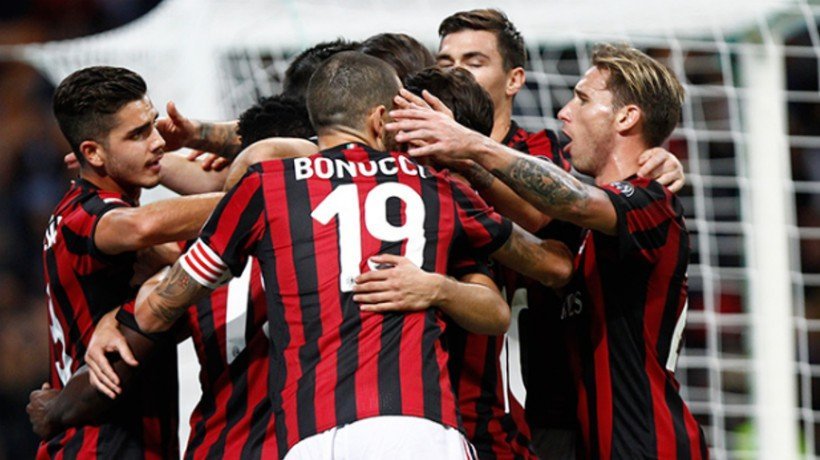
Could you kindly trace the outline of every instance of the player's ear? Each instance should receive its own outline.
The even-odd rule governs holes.
[[[507,77],[507,82],[505,90],[506,95],[510,97],[515,96],[520,90],[523,86],[526,80],[526,74],[525,70],[521,67],[515,67],[508,72]]]
[[[385,128],[384,128],[387,122],[388,111],[384,105],[379,105],[372,110],[368,118],[367,128],[369,136],[371,137],[379,144],[377,148],[381,150],[385,149],[383,140]]]
[[[637,105],[631,104],[627,104],[616,111],[616,128],[620,134],[621,133],[635,129],[640,123],[643,114],[641,109]]]
[[[106,155],[104,146],[100,143],[94,140],[84,140],[79,146],[79,150],[78,155],[82,155],[86,161],[86,163],[94,167],[100,168],[104,166]]]

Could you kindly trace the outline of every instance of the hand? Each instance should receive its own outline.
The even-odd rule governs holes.
[[[394,97],[394,103],[398,109],[406,109],[419,108],[430,109],[444,114],[454,119],[454,115],[451,109],[446,106],[441,100],[426,90],[422,90],[422,98],[402,87],[398,96]]]
[[[353,290],[354,294],[353,300],[360,304],[361,310],[373,312],[410,312],[423,310],[434,305],[444,277],[438,274],[425,272],[404,257],[387,254],[381,254],[370,258],[368,262],[374,266],[383,265],[388,268],[372,270],[357,277]]]
[[[231,161],[228,159],[213,153],[206,152],[201,150],[194,150],[190,152],[187,158],[190,161],[195,161],[199,158],[201,158],[201,169],[204,171],[220,171],[230,165]]]
[[[408,149],[408,154],[412,156],[423,156],[434,155],[441,161],[447,161],[438,157],[447,157],[459,159],[469,159],[474,148],[484,141],[484,136],[459,124],[445,113],[428,108],[416,107],[405,109],[394,110],[389,113],[396,121],[387,124],[386,129],[396,132],[395,140],[400,143],[408,143],[415,146]]]
[[[70,152],[64,156],[64,162],[68,170],[72,170],[79,169],[80,165],[76,155],[74,152]]]
[[[117,308],[102,317],[96,326],[85,355],[85,361],[89,369],[89,380],[93,386],[110,398],[115,399],[122,391],[119,378],[106,357],[106,353],[117,352],[126,363],[136,367],[138,363],[119,329],[116,317]]]
[[[184,117],[177,109],[173,101],[168,101],[166,108],[168,117],[157,120],[156,127],[166,143],[165,147],[165,151],[173,151],[187,146],[189,142],[198,136],[200,131],[199,122]]]
[[[61,426],[50,419],[49,414],[49,410],[55,398],[59,395],[59,391],[52,389],[48,383],[44,383],[41,388],[30,393],[30,400],[26,408],[34,432],[43,439],[47,440],[52,438],[62,430]]]
[[[671,152],[659,147],[644,151],[641,155],[638,160],[641,167],[638,172],[638,176],[654,180],[667,187],[671,192],[676,193],[681,190],[685,182],[685,177],[682,164]]]

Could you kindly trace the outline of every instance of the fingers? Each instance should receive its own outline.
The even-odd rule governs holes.
[[[667,187],[672,193],[677,193],[682,189],[685,184],[685,179],[683,178],[679,178],[681,179],[676,180],[671,184]]]
[[[219,156],[213,161],[212,165],[212,169],[215,171],[220,171],[227,167],[230,163],[230,162],[227,158],[220,156]]]
[[[375,264],[387,264],[398,265],[405,262],[408,262],[408,259],[402,256],[395,255],[387,253],[372,256],[367,260]]]
[[[51,385],[47,382],[46,382],[42,384],[41,389],[42,390],[47,390],[51,389]]]
[[[191,150],[186,158],[190,161],[194,161],[201,156],[206,154],[208,153],[202,150]]]
[[[385,303],[368,304],[364,304],[360,305],[360,309],[364,311],[377,313],[410,310],[410,308],[401,304],[394,302],[383,302]]]
[[[89,372],[89,382],[99,391],[104,394],[111,399],[116,399],[118,393],[104,384],[97,378],[97,374],[94,372]],[[91,367],[89,364],[89,370]]]
[[[139,363],[133,354],[125,339],[121,338],[114,343],[114,350],[111,351],[116,351],[127,364],[133,367],[139,366]],[[113,372],[116,377],[116,373],[114,373],[113,368],[111,368],[112,374]],[[108,362],[106,359],[106,365]]]
[[[402,109],[409,108],[424,108],[431,109],[432,107],[422,98],[406,89],[402,88],[400,91],[400,95],[395,98],[401,102],[398,104]]]
[[[374,292],[365,294],[361,293],[354,295],[353,300],[358,303],[364,308],[364,305],[384,303],[389,302],[393,302],[395,297],[395,292],[389,291],[385,292]]]
[[[444,114],[451,118],[455,118],[450,108],[445,105],[441,100],[426,90],[423,90],[422,95],[431,108],[436,111]]]
[[[382,281],[388,278],[389,276],[388,270],[372,270],[360,275],[356,279],[356,285],[354,285],[354,291],[357,285],[366,283],[370,283],[376,281]]]
[[[656,169],[664,163],[665,159],[663,155],[655,155],[648,158],[642,165],[638,172],[638,176],[644,177],[651,178]],[[646,154],[646,151],[642,156]]]
[[[70,152],[64,156],[64,162],[68,170],[79,169],[79,162],[77,157],[74,152]]]
[[[166,110],[168,115],[175,123],[185,121],[185,119],[178,110],[174,102],[169,100],[166,106]]]
[[[86,362],[90,371],[90,379],[93,385],[99,390],[114,399],[117,394],[121,394],[121,390],[119,386],[119,378],[110,365],[101,348],[91,348],[86,354]]]

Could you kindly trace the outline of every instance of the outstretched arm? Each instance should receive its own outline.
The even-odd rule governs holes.
[[[195,237],[210,214],[224,193],[213,193],[163,200],[139,207],[121,207],[113,209],[103,215],[98,222],[94,235],[94,242],[98,249],[104,253],[112,255],[141,249],[162,243],[187,240]]]
[[[552,217],[609,234],[616,234],[617,215],[614,207],[605,192],[595,187],[584,184],[554,164],[518,152],[474,131],[467,129],[444,115],[428,109],[404,109],[390,112],[398,121],[387,125],[388,130],[397,131],[396,141],[409,143],[424,141],[425,145],[409,149],[408,153],[413,156],[438,156],[449,158],[473,160],[509,186],[519,195],[542,212]]]
[[[544,285],[554,288],[561,288],[570,281],[573,271],[573,256],[566,245],[556,240],[541,240],[513,223],[513,229],[508,239],[501,247],[491,254],[491,257],[500,263],[514,270],[531,278],[538,280]]]
[[[140,330],[149,333],[161,332],[169,329],[179,317],[183,315],[187,307],[208,295],[214,289],[202,285],[187,273],[178,260],[171,268],[166,276],[146,297],[143,301],[138,301],[135,310],[135,317]]]

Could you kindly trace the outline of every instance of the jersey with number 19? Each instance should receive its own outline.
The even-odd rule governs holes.
[[[249,254],[257,257],[263,270],[271,338],[270,387],[280,454],[305,438],[337,426],[374,416],[397,415],[421,417],[458,429],[460,422],[447,369],[447,354],[439,340],[446,324],[437,309],[405,314],[362,312],[351,296],[355,277],[369,269],[368,258],[379,253],[401,254],[425,270],[446,273],[451,249],[466,246],[488,255],[508,240],[512,225],[489,208],[474,192],[400,154],[380,152],[356,143],[332,148],[310,157],[260,163],[254,166],[216,208],[200,238],[181,259],[182,267],[202,285],[215,287],[230,273],[240,273]]]

